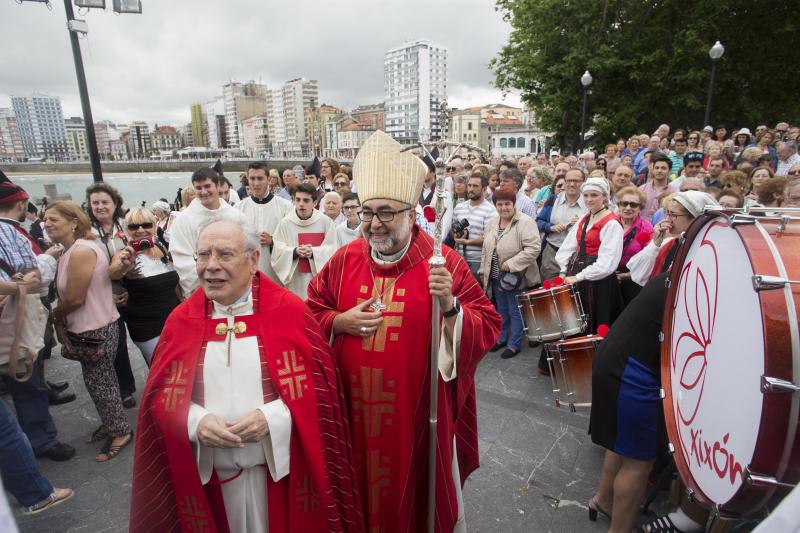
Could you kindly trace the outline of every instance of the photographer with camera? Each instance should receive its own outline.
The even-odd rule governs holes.
[[[127,245],[113,256],[108,270],[110,279],[121,281],[128,294],[126,318],[131,338],[140,350],[149,367],[153,351],[157,343],[165,321],[171,312],[181,301],[178,275],[173,266],[169,254],[156,239],[157,218],[148,209],[140,207],[131,209],[125,217],[125,230],[128,240]]]
[[[485,190],[488,185],[488,180],[483,174],[476,172],[471,175],[467,183],[467,193],[468,201],[462,202],[455,206],[453,214],[453,221],[451,225],[451,233],[456,244],[455,248],[464,258],[473,274],[479,282],[478,273],[481,263],[482,247],[484,239],[484,231],[488,221],[497,216],[497,212],[493,204],[485,198]]]

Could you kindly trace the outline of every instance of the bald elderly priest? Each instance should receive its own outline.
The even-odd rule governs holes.
[[[430,400],[429,362],[431,345],[432,298],[438,298],[443,313],[437,375],[439,393],[436,498],[436,531],[449,532],[465,530],[461,488],[468,475],[478,466],[478,450],[474,375],[477,364],[497,339],[501,320],[462,258],[450,248],[444,248],[446,267],[429,268],[434,240],[415,225],[415,207],[427,170],[424,162],[409,152],[400,152],[401,145],[379,130],[361,148],[352,168],[362,203],[362,238],[337,251],[308,287],[308,305],[323,327],[324,335],[333,339],[334,358],[339,368],[351,419],[350,432],[355,453],[357,480],[368,530],[382,533],[426,531],[429,414]]]
[[[200,289],[171,313],[158,343],[139,414],[130,521],[130,531],[279,532],[364,531],[357,498],[347,425],[340,399],[340,385],[327,345],[315,320],[300,299],[258,272],[260,245],[258,233],[237,210],[226,210],[199,231],[196,260]]]

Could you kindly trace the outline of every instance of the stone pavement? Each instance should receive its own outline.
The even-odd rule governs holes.
[[[515,358],[503,361],[498,354],[488,354],[477,371],[478,408],[481,467],[467,481],[464,492],[468,530],[472,532],[513,533],[606,531],[609,522],[600,517],[595,524],[588,521],[586,503],[596,487],[603,451],[592,444],[587,434],[588,418],[587,413],[572,413],[553,405],[550,378],[538,375],[535,368],[540,349],[527,348]],[[108,464],[95,463],[94,457],[101,444],[87,445],[81,440],[99,425],[99,418],[85,390],[79,365],[56,356],[48,364],[49,379],[68,379],[78,396],[76,402],[51,408],[61,440],[77,447],[78,455],[66,464],[41,459],[40,468],[55,486],[71,486],[77,491],[72,500],[35,517],[22,517],[14,500],[8,496],[22,532],[72,532],[79,533],[122,532],[127,530],[133,450],[129,448]],[[140,394],[145,382],[147,369],[136,347],[129,347]],[[135,419],[135,410],[129,410],[131,419]],[[663,508],[663,496],[658,507]]]

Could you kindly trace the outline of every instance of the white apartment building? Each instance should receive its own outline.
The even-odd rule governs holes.
[[[221,149],[227,147],[226,140],[226,135],[225,128],[220,128],[220,122],[224,127],[225,107],[225,100],[221,97],[217,97],[205,103],[204,108],[205,118],[208,135],[207,143],[209,148],[215,150]],[[218,117],[222,117],[224,120],[218,120]]]
[[[60,161],[69,159],[66,136],[66,132],[60,98],[39,93],[35,93],[29,96],[12,96],[11,100],[24,151],[28,158],[47,158]]]
[[[269,155],[270,148],[269,139],[268,123],[266,113],[245,119],[241,124],[242,134],[242,141],[241,148],[245,153],[249,157],[263,158]]]
[[[296,78],[283,84],[281,88],[269,91],[268,96],[269,105],[267,111],[268,128],[272,147],[272,153],[277,157],[304,157],[308,150],[309,143],[308,139],[307,124],[314,108],[318,107],[318,85],[317,80],[308,80],[304,78]]]
[[[387,51],[384,58],[385,130],[398,142],[406,144],[417,142],[421,133],[433,140],[442,137],[442,127],[446,128],[446,124],[440,124],[440,104],[447,100],[447,49],[433,44],[430,40],[421,39],[406,43],[399,47]]]
[[[72,117],[65,120],[66,135],[68,150],[71,159],[81,161],[89,159],[89,153],[85,125],[82,117]]]

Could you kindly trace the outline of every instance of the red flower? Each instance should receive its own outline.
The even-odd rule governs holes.
[[[636,239],[642,246],[646,245],[651,241],[652,237],[652,232],[641,232],[636,235]]]
[[[542,285],[543,285],[544,288],[549,290],[552,286],[550,280],[545,280]]]
[[[609,330],[609,326],[605,324],[600,324],[597,328],[597,335],[601,337],[605,337],[607,334]]]
[[[552,281],[555,286],[560,286],[564,284],[564,278],[560,276],[557,276],[553,278]]]
[[[425,218],[428,222],[435,222],[435,210],[432,206],[428,205],[429,206],[424,206],[423,210],[423,214]]]

